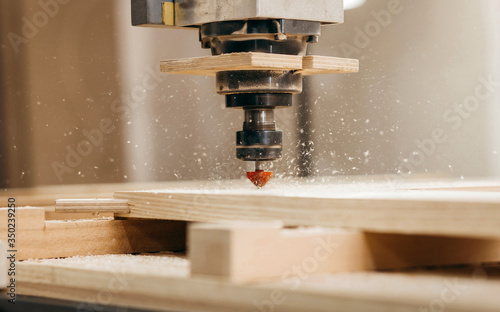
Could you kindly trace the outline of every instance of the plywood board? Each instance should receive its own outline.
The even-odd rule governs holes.
[[[217,72],[224,71],[251,70],[298,70],[302,69],[302,56],[262,53],[249,52],[247,53],[235,53],[201,57],[162,61],[160,67],[162,73],[178,74],[201,75],[214,76]]]
[[[172,182],[153,182],[143,183],[111,183],[62,185],[40,186],[28,188],[0,189],[0,207],[7,206],[9,197],[15,197],[17,206],[49,207],[49,212],[54,212],[53,207],[57,199],[94,198],[109,198],[113,197],[113,193],[119,191],[130,191],[168,188],[172,186]],[[458,180],[456,181],[440,177],[425,175],[414,175],[404,178],[397,175],[371,175],[367,176],[349,176],[332,178],[318,177],[317,181],[325,181],[330,184],[333,179],[337,185],[360,184],[364,187],[367,183],[385,186],[378,189],[382,190],[434,190],[439,189],[443,190],[474,191],[495,191],[500,192],[500,181],[472,180]],[[89,214],[81,214],[88,217],[92,216]],[[310,182],[303,182],[307,185]],[[223,186],[226,183],[221,182]],[[185,186],[187,182],[183,182]],[[55,214],[51,213],[51,217]]]
[[[406,190],[410,188],[428,188],[434,184],[430,182],[413,183],[375,182],[359,180],[342,180],[328,179],[302,180],[276,179],[263,189],[256,189],[247,181],[222,181],[184,182],[172,183],[162,189],[130,192],[116,192],[115,198],[130,200],[131,213],[122,217],[150,218],[210,222],[235,220],[256,221],[280,220],[287,226],[343,227],[375,232],[428,235],[443,235],[477,237],[500,237],[500,192],[459,192],[436,190]]]
[[[483,263],[488,262],[500,262],[500,239],[495,240],[389,234],[369,233],[351,230],[311,228],[281,229],[281,222],[233,222],[214,224],[193,223],[189,227],[189,258],[191,262],[191,275],[196,276],[209,276],[221,278],[235,282],[246,282],[279,277],[287,274],[294,266],[301,265],[318,273],[329,273],[408,268],[439,265]]]
[[[115,220],[111,218],[65,221],[56,220],[52,221],[45,221],[45,210],[41,208],[21,208],[17,207],[15,219],[16,227],[16,240],[17,260],[44,258],[67,257],[79,255],[92,255],[122,253],[134,253],[147,251],[180,250],[185,249],[185,222],[154,220]],[[7,208],[0,208],[0,237],[7,237]]]
[[[108,198],[93,198],[91,199],[57,199],[55,202],[55,212],[60,213],[92,213],[96,214],[101,213],[129,213],[130,211],[127,200],[123,200]]]
[[[114,255],[19,262],[18,294],[80,301],[82,310],[93,309],[95,304],[110,304],[141,309],[188,311],[282,311],[375,312],[386,312],[431,311],[444,305],[447,312],[489,312],[498,311],[498,295],[500,291],[500,270],[481,268],[454,272],[375,272],[332,274],[316,274],[312,271],[303,271],[284,276],[280,280],[248,284],[237,284],[213,278],[189,277],[189,261],[182,257],[167,255],[158,256],[148,255]]]
[[[359,60],[355,59],[350,59],[334,57],[322,56],[305,56],[303,59],[303,69],[299,72],[305,75],[310,75],[342,73],[357,73],[359,70]]]
[[[325,56],[302,56],[278,54],[266,53],[249,52],[247,53],[234,53],[210,56],[162,61],[160,67],[162,73],[214,76],[217,72],[226,71],[249,70],[277,70],[298,71],[305,75],[347,73],[354,73],[359,71],[359,61],[355,59],[351,59]]]

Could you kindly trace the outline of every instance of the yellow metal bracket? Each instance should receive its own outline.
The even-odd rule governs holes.
[[[162,5],[162,21],[164,25],[169,26],[175,26],[175,5],[173,1],[171,2],[163,2]]]

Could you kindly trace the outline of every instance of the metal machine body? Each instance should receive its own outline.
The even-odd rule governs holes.
[[[202,48],[210,49],[213,55],[242,52],[254,52],[296,55],[305,56],[308,44],[318,42],[321,31],[321,26],[342,23],[344,15],[343,0],[172,0],[132,0],[132,25],[137,26],[147,26],[172,28],[185,27],[197,29]],[[277,130],[274,115],[275,108],[288,107],[292,105],[292,95],[302,93],[302,75],[295,71],[263,70],[246,70],[238,71],[219,72],[216,76],[216,92],[226,97],[226,107],[243,109],[245,117],[242,131],[236,133],[236,157],[244,161],[255,161],[256,172],[262,172],[262,162],[276,160],[282,158],[282,132]]]
[[[132,22],[133,26],[180,27],[192,27],[215,22],[243,20],[282,19],[316,21],[322,24],[334,24],[343,23],[344,17],[343,0],[132,0]],[[168,12],[171,6],[174,23],[168,23],[170,17],[163,18],[164,8]]]

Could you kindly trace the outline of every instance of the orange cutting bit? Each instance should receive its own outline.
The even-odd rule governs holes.
[[[250,181],[256,186],[260,188],[266,185],[267,182],[272,178],[273,174],[273,172],[269,172],[262,170],[257,170],[253,172],[247,172],[247,176]]]

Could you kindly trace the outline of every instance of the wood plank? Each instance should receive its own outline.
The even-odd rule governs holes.
[[[45,217],[47,221],[52,220],[57,220],[68,221],[73,220],[90,219],[98,217],[99,218],[114,218],[114,213],[103,213],[101,212],[97,213],[93,212],[83,213],[70,212],[66,213],[60,212],[55,212],[54,206],[50,207],[45,207]]]
[[[331,273],[357,271],[410,268],[425,266],[495,262],[500,262],[500,239],[493,240],[368,233],[351,230],[313,228],[283,229],[281,222],[233,222],[221,224],[212,224],[194,223],[189,226],[189,258],[191,262],[191,272],[193,276],[213,276],[236,282],[246,282],[272,278],[278,278],[285,275],[297,266],[320,273]]]
[[[375,232],[430,235],[443,235],[473,237],[500,237],[500,194],[496,192],[460,192],[433,190],[405,190],[411,184],[375,183],[355,181],[352,183],[318,178],[314,181],[276,179],[263,189],[256,189],[247,181],[205,181],[185,183],[180,182],[172,183],[167,187],[157,190],[115,193],[115,198],[130,200],[131,208],[130,217],[211,222],[238,220],[243,221],[265,221],[280,220],[287,226],[343,227]]]
[[[162,73],[198,75],[215,76],[216,72],[224,71],[247,70],[296,70],[305,75],[345,73],[355,73],[359,71],[359,61],[355,59],[323,56],[304,56],[264,53],[249,52],[247,53],[233,53],[214,56],[208,56],[192,58],[178,59],[162,61],[160,67]]]
[[[8,219],[14,219],[15,226],[16,230],[20,229],[39,230],[43,230],[45,227],[45,211],[43,208],[25,207],[22,208],[16,207],[14,208],[0,208],[0,233],[5,236],[0,237],[6,237],[8,228]]]
[[[325,74],[356,73],[359,71],[359,60],[355,59],[350,59],[334,57],[322,56],[304,56],[303,59],[303,69],[299,72],[306,76],[311,75]]]
[[[154,220],[115,220],[110,218],[68,221],[44,221],[44,208],[17,208],[16,210],[16,246],[18,260],[42,258],[48,258],[121,253],[149,252],[167,250],[185,250],[185,222]],[[7,229],[6,208],[0,208],[0,237],[6,237]]]
[[[100,213],[129,213],[130,211],[127,200],[114,199],[110,198],[94,198],[92,199],[59,199],[55,201],[55,212],[60,213],[91,213],[95,214]]]
[[[249,70],[298,70],[302,69],[302,56],[264,53],[249,52],[247,53],[232,53],[213,56],[168,60],[160,62],[161,73],[198,75],[215,76],[216,73],[222,71]]]
[[[489,312],[498,311],[498,297],[500,286],[499,270],[485,268],[466,270],[458,272],[374,272],[331,274],[315,274],[311,272],[303,272],[299,275],[293,274],[276,281],[245,284],[237,284],[214,278],[189,277],[189,261],[181,257],[163,255],[159,256],[141,255],[113,255],[19,262],[18,294],[88,302],[80,306],[83,310],[92,309],[94,304],[112,304],[126,307],[162,311],[168,310],[185,311],[268,311],[279,312],[310,311],[393,312],[430,311],[444,306],[447,312]]]
[[[41,186],[29,188],[5,189],[0,189],[0,206],[6,207],[8,202],[8,197],[15,197],[17,206],[50,207],[50,212],[54,212],[53,208],[56,199],[93,198],[109,198],[113,197],[113,193],[119,191],[129,191],[146,190],[168,188],[172,186],[172,182],[154,182],[150,183],[116,183],[63,185]],[[368,187],[372,188],[374,184],[382,191],[389,191],[394,189],[403,190],[418,190],[422,189],[429,190],[441,189],[446,190],[458,190],[456,189],[483,191],[500,191],[500,181],[476,180],[453,180],[443,177],[439,177],[427,175],[414,175],[404,178],[398,175],[371,175],[367,176],[323,177],[315,178],[331,185],[334,180],[336,185],[343,189],[345,185],[354,184],[360,184],[364,187],[369,183]],[[61,216],[50,213],[46,216],[48,220],[54,217],[58,218]],[[312,183],[293,180],[294,183],[302,183],[308,185]],[[91,214],[81,214],[82,216],[91,217]],[[186,186],[190,182],[185,181],[182,186]]]

